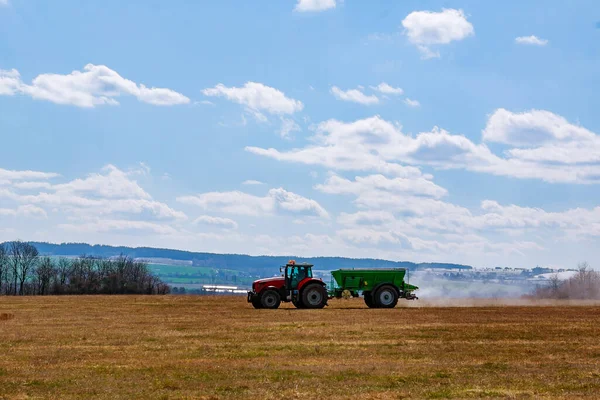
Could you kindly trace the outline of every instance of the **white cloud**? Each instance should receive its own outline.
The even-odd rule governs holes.
[[[256,180],[247,180],[241,183],[244,185],[263,185],[264,183],[260,181]]]
[[[41,218],[47,218],[47,214],[45,210],[39,207],[29,204],[25,205],[23,205],[18,207],[16,211],[16,215],[20,215],[28,217]]]
[[[410,107],[418,107],[420,106],[420,102],[416,100],[413,100],[409,98],[406,98],[404,101],[404,103]]]
[[[20,216],[34,218],[40,218],[44,219],[48,217],[46,211],[39,207],[32,205],[22,205],[14,209],[0,208],[0,216],[11,216],[15,217]]]
[[[281,137],[285,138],[289,138],[291,133],[301,131],[300,127],[294,120],[281,117],[282,124],[279,133]]]
[[[542,39],[539,38],[534,35],[530,35],[532,36],[524,36],[515,38],[515,42],[519,44],[534,45],[541,46],[545,46],[548,42],[548,40]]]
[[[374,95],[366,95],[358,89],[351,89],[344,91],[335,86],[331,87],[331,92],[337,99],[345,101],[353,102],[365,105],[375,104],[379,103],[379,98]]]
[[[242,87],[227,87],[222,84],[218,84],[213,88],[204,89],[202,93],[207,96],[225,97],[229,100],[247,107],[249,111],[259,118],[265,118],[261,112],[266,112],[279,115],[292,114],[302,110],[304,106],[302,102],[288,97],[281,91],[263,84],[254,82],[248,82]]]
[[[96,221],[79,224],[60,224],[56,227],[63,230],[79,233],[95,233],[126,232],[132,234],[143,234],[152,233],[160,235],[174,235],[178,234],[178,230],[173,227],[168,225],[145,221],[126,220],[101,219]]]
[[[72,195],[90,194],[96,197],[114,199],[133,198],[150,199],[151,197],[145,190],[141,188],[137,182],[131,179],[129,175],[112,165],[107,165],[101,170],[105,174],[94,173],[83,179],[76,179],[67,183],[54,185],[53,188],[56,192]]]
[[[376,192],[382,196],[387,196],[384,192],[388,192],[402,194],[408,196],[426,196],[438,198],[445,196],[447,194],[447,190],[422,177],[398,178],[388,178],[382,175],[356,176],[354,182],[336,175],[331,175],[324,184],[315,185],[315,188],[325,193],[334,194],[354,194],[358,195],[363,193]]]
[[[0,70],[0,95],[12,95],[19,94],[28,95],[35,99],[45,100],[60,104],[71,105],[90,108],[99,105],[119,105],[117,98],[123,95],[130,95],[136,97],[139,101],[151,104],[164,106],[169,105],[186,104],[190,102],[189,98],[173,90],[165,88],[149,88],[142,84],[138,84],[122,77],[115,71],[103,65],[87,64],[82,71],[75,71],[66,75],[48,73],[39,75],[33,80],[31,85],[25,84],[22,80],[17,70],[6,71]]]
[[[12,186],[19,189],[31,190],[36,189],[49,189],[53,186],[50,183],[46,182],[37,182],[33,181],[31,182],[28,181],[24,182],[18,182],[13,184]]]
[[[268,190],[270,191],[263,197],[251,195],[240,191],[224,192],[213,192],[205,193],[194,196],[183,196],[176,198],[180,203],[198,206],[205,210],[211,210],[234,214],[251,216],[272,215],[279,211],[319,216],[325,218],[329,217],[327,211],[316,201],[285,190],[281,188]]]
[[[430,46],[447,44],[453,41],[460,41],[470,36],[474,35],[474,29],[462,10],[450,9],[445,9],[441,12],[423,11],[416,11],[409,14],[402,22],[406,35],[411,43],[415,44],[422,53],[424,58],[428,58],[439,57],[439,53],[431,51]]]
[[[44,172],[27,170],[23,171],[13,170],[8,170],[0,168],[0,181],[18,181],[32,179],[36,179],[45,180],[55,178],[59,176],[59,174],[48,172]]]
[[[546,111],[533,111],[528,113],[516,114],[500,109],[491,115],[482,135],[484,141],[478,145],[463,135],[454,135],[435,126],[430,132],[421,132],[415,136],[404,134],[400,125],[386,121],[377,116],[347,123],[335,120],[324,121],[316,126],[314,135],[309,138],[310,144],[305,147],[282,151],[272,148],[245,147],[247,151],[278,160],[324,166],[333,170],[356,171],[371,171],[401,177],[410,172],[420,174],[418,167],[408,167],[399,163],[417,166],[427,165],[444,169],[460,169],[525,179],[539,179],[550,182],[600,183],[600,139],[596,134],[582,127],[568,123],[564,118]],[[507,149],[502,155],[494,154],[484,142],[499,142],[521,147]]]
[[[283,209],[295,213],[307,213],[325,218],[329,218],[329,214],[327,212],[319,203],[314,200],[306,198],[294,193],[287,191],[282,188],[272,189],[269,192],[269,196],[273,198],[278,206]]]
[[[238,229],[238,224],[233,220],[228,218],[216,217],[206,215],[202,215],[195,219],[193,223],[196,225],[206,225],[217,226],[226,229]]]
[[[383,82],[376,86],[371,86],[371,90],[372,89],[384,94],[396,95],[400,95],[404,93],[403,89],[393,87],[388,84],[384,82]]]
[[[542,144],[559,141],[563,142],[581,140],[586,141],[593,140],[597,137],[594,133],[580,126],[574,125],[570,123],[564,118],[548,111],[540,110],[533,110],[521,113],[514,113],[501,108],[495,111],[489,118],[486,126],[482,133],[483,140],[519,146],[529,146]]]
[[[328,10],[336,7],[336,0],[298,0],[296,5],[293,11],[300,12],[316,12]]]
[[[185,214],[179,211],[174,210],[165,204],[154,200],[131,176],[137,174],[136,170],[129,174],[110,164],[103,168],[101,173],[93,173],[84,178],[78,178],[66,183],[47,185],[29,184],[23,185],[18,183],[12,186],[19,190],[30,190],[37,189],[46,191],[30,194],[21,194],[9,189],[0,190],[0,198],[5,198],[23,204],[52,207],[57,207],[64,212],[78,218],[101,215],[144,214],[158,219],[186,220]],[[26,176],[30,174],[17,174],[13,172],[11,176]]]
[[[9,0],[0,0],[0,6],[5,6],[9,5]]]

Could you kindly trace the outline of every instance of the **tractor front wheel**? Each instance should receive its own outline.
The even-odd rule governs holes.
[[[252,304],[255,309],[259,309],[262,308],[261,299],[259,296],[254,296],[253,298],[252,296],[251,302]]]
[[[271,309],[277,309],[279,306],[281,301],[280,296],[278,292],[274,290],[267,290],[262,294],[261,298],[260,303],[261,301],[262,308]]]
[[[308,308],[312,309],[323,308],[327,303],[327,291],[322,285],[314,283],[307,286],[302,292],[301,300],[304,308]]]
[[[373,300],[372,293],[370,292],[364,292],[363,295],[365,304],[370,308],[375,308],[376,306]]]
[[[398,301],[398,293],[395,288],[389,285],[385,285],[380,288],[377,291],[374,299],[377,307],[382,308],[394,308]]]

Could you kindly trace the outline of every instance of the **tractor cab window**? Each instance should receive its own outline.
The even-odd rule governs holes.
[[[288,266],[288,276],[292,287],[296,287],[303,279],[308,278],[312,278],[312,269],[304,266]]]

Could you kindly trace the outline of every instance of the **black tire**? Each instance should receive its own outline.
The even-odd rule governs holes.
[[[365,304],[370,308],[376,308],[376,306],[373,300],[372,293],[370,292],[364,292],[363,295]]]
[[[378,289],[375,295],[374,302],[378,308],[394,308],[398,301],[398,292],[393,286],[389,285],[384,285]]]
[[[304,307],[310,309],[319,309],[324,307],[327,303],[327,292],[325,288],[321,285],[317,283],[313,283],[304,288],[301,295],[301,301]]]
[[[251,300],[251,302],[253,306],[255,309],[259,309],[262,308],[261,299],[259,296],[254,296]]]
[[[305,308],[303,303],[301,299],[297,299],[299,300],[293,300],[292,302],[295,307],[299,309],[301,309]]]
[[[260,298],[260,301],[262,308],[271,309],[276,309],[279,307],[281,300],[280,296],[278,292],[274,290],[267,290],[263,292]]]

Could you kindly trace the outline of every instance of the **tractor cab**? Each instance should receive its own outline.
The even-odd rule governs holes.
[[[294,260],[291,260],[289,263],[280,269],[284,270],[285,288],[289,291],[297,290],[299,286],[302,281],[308,278],[313,278],[312,269],[313,265],[306,263],[296,264]]]

